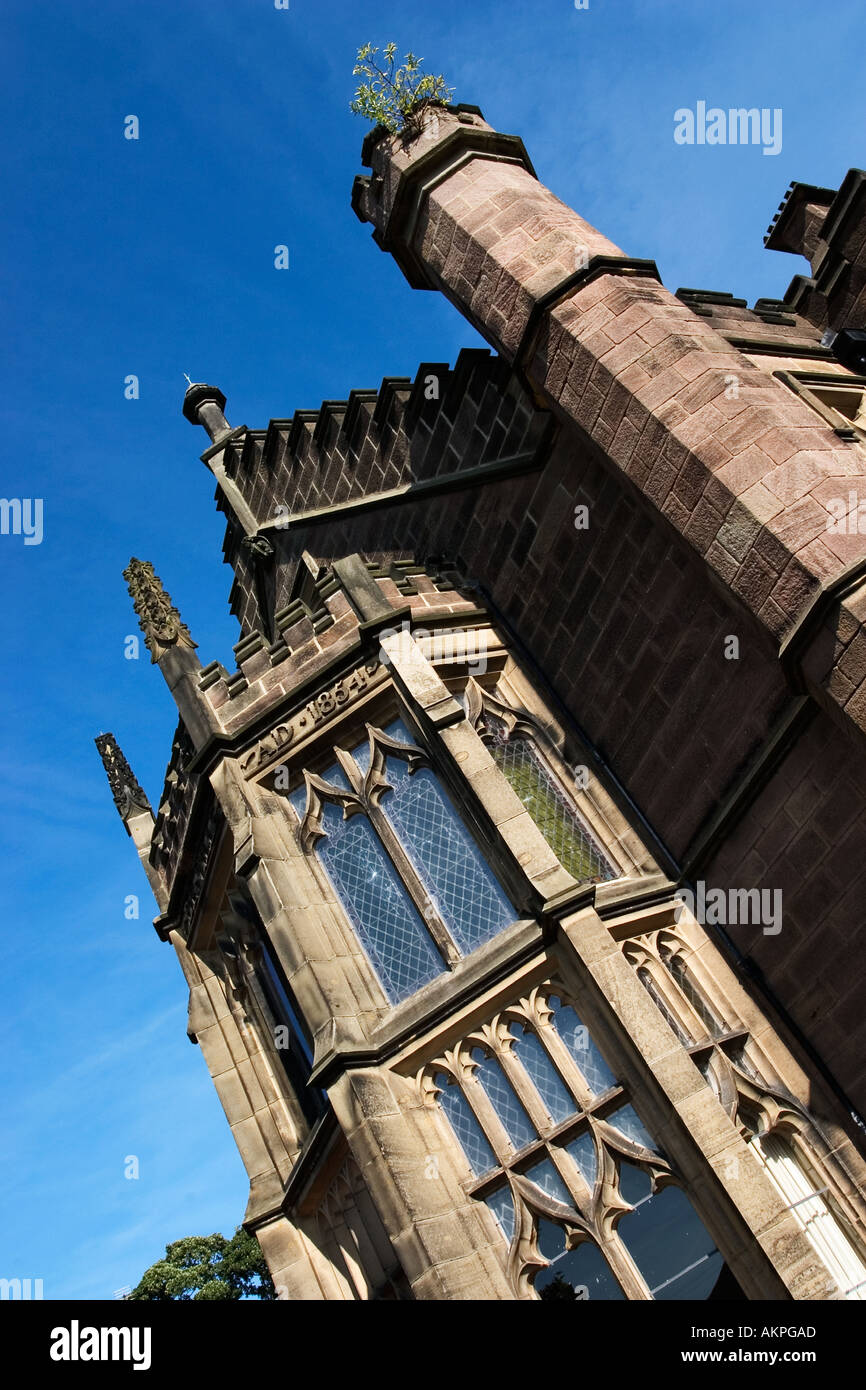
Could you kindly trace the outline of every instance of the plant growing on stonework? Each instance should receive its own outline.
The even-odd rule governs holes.
[[[420,68],[421,60],[411,53],[406,53],[404,66],[396,67],[396,44],[388,43],[382,51],[383,67],[374,60],[379,49],[368,43],[359,48],[353,74],[368,79],[359,85],[350,106],[352,111],[393,132],[407,133],[419,128],[422,112],[432,104],[448,104],[455,90],[448,86],[443,75],[422,74]]]

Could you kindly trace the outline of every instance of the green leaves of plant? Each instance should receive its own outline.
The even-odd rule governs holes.
[[[432,103],[447,103],[453,97],[454,89],[448,86],[443,75],[420,74],[421,60],[410,52],[405,55],[404,65],[395,69],[396,43],[387,43],[382,51],[385,67],[379,67],[373,59],[380,49],[368,43],[359,48],[352,76],[367,77],[367,81],[359,85],[350,106],[351,111],[394,132],[405,129],[423,106]]]

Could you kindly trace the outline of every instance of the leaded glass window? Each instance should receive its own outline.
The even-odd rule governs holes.
[[[474,1172],[478,1177],[496,1166],[496,1159],[473,1112],[459,1087],[449,1083],[449,1078],[440,1075],[435,1079],[441,1087],[439,1099],[441,1104]]]
[[[327,806],[322,821],[329,835],[319,850],[320,859],[344,904],[362,943],[390,997],[396,1002],[406,997],[439,974],[443,967],[422,920],[368,821],[359,815],[346,822],[334,806]]]
[[[668,954],[663,957],[664,962],[684,995],[711,1037],[716,1037],[727,1030],[725,1023],[713,1010],[693,979],[681,954],[678,952],[672,955]]]
[[[618,1234],[640,1270],[653,1298],[659,1300],[704,1300],[710,1296],[722,1271],[723,1259],[682,1189],[670,1185],[653,1194],[651,1180],[645,1172],[627,1162],[620,1166],[619,1184],[620,1194],[634,1209],[620,1220]]]
[[[421,749],[416,746],[402,721],[396,720],[384,730],[368,727],[368,740],[349,751],[335,749],[336,760],[321,776],[305,773],[305,782],[288,796],[301,824],[301,844],[315,853],[391,1003],[405,999],[512,922],[516,914]]]
[[[573,1006],[564,1003],[555,997],[550,997],[549,1004],[555,1015],[555,1027],[578,1066],[586,1083],[595,1094],[601,1095],[615,1085],[614,1076]]]
[[[477,1066],[477,1079],[484,1089],[514,1149],[521,1149],[537,1138],[536,1132],[512,1085],[506,1077],[500,1064],[494,1057],[486,1055],[480,1047],[473,1051],[472,1057]]]
[[[514,912],[431,769],[420,768],[412,774],[405,763],[392,757],[386,760],[386,776],[391,789],[382,796],[382,809],[411,858],[415,868],[442,919],[462,952],[469,953],[513,921]],[[398,721],[386,730],[390,737],[410,737]]]
[[[726,1298],[743,1296],[672,1169],[571,1003],[542,989],[490,1021],[433,1066],[434,1098],[438,1100],[475,1176],[468,1190],[492,1212],[502,1239],[512,1247],[510,1269],[526,1246],[512,1246],[518,1227],[516,1202],[524,1240],[531,1229],[535,1252],[549,1262],[536,1278],[535,1289],[540,1298],[703,1300],[724,1289]],[[535,1271],[538,1261],[531,1256],[527,1268]]]
[[[617,871],[581,817],[564,785],[538,747],[536,742],[524,733],[509,729],[505,722],[485,709],[481,720],[493,758],[565,869],[580,883],[602,882],[617,877]]]

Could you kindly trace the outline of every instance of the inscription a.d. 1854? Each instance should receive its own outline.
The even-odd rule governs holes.
[[[241,770],[245,778],[249,779],[278,757],[297,738],[309,732],[351,704],[385,675],[385,669],[376,661],[370,661],[317,695],[290,719],[277,725],[240,759]]]

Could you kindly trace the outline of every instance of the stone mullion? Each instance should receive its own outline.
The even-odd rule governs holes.
[[[539,1039],[553,1062],[557,1071],[572,1094],[577,1097],[575,1107],[578,1112],[588,1112],[594,1105],[596,1097],[585,1080],[577,1064],[553,1025],[540,1020],[535,1023]]]
[[[368,1187],[364,1186],[354,1193],[354,1210],[359,1228],[362,1228],[371,1251],[371,1260],[375,1257],[376,1264],[382,1271],[382,1282],[394,1277],[396,1255],[372,1198]]]
[[[647,953],[645,959],[636,966],[630,961],[639,980],[638,970],[646,969],[657,992],[661,996],[665,1006],[692,1044],[703,1039],[707,1036],[706,1025],[695,1015],[671,974],[657,956]]]
[[[473,1075],[465,1076],[458,1077],[458,1082],[466,1099],[502,1168],[507,1167],[516,1151],[508,1134],[481,1082]]]
[[[341,1253],[351,1281],[355,1288],[359,1301],[369,1301],[373,1289],[361,1261],[357,1242],[345,1219],[345,1214],[341,1212],[332,1219],[331,1227],[334,1239]]]
[[[613,1232],[599,1240],[599,1247],[630,1301],[652,1301],[652,1295],[638,1268],[617,1233]]]
[[[437,911],[427,890],[384,813],[378,806],[373,805],[368,808],[369,819],[386,850],[399,877],[405,886],[446,963],[452,967],[461,959],[461,955]]]
[[[386,1282],[387,1273],[382,1264],[380,1258],[357,1203],[357,1195],[353,1195],[352,1204],[342,1213],[342,1218],[357,1247],[362,1268],[369,1287],[369,1296]]]
[[[677,993],[678,1005],[673,1011],[682,1018],[685,1009],[686,1020],[693,1019],[695,1024],[685,1021],[684,1028],[696,1041],[701,1042],[714,1037],[709,1025],[701,1016],[689,998],[670,962],[679,956],[688,975],[688,961],[681,949],[671,953],[668,962],[659,957],[665,974]],[[710,997],[700,981],[691,974],[690,979],[691,986],[699,996],[703,998],[709,1013],[720,1013],[719,1024],[724,1032],[735,1031],[737,1024],[733,1029],[726,1023],[726,1016],[731,1013],[730,1005],[722,1009],[714,1006],[715,1001]]]
[[[339,1296],[342,1301],[355,1301],[357,1292],[342,1250],[332,1225],[320,1218],[319,1225],[321,1244],[320,1254],[325,1266],[324,1281],[332,1280],[339,1291]]]
[[[501,1045],[493,1050],[513,1088],[528,1114],[540,1136],[553,1129],[554,1122],[535,1085],[515,1054],[515,1048],[507,1044]],[[513,1041],[519,1043],[519,1039]]]

